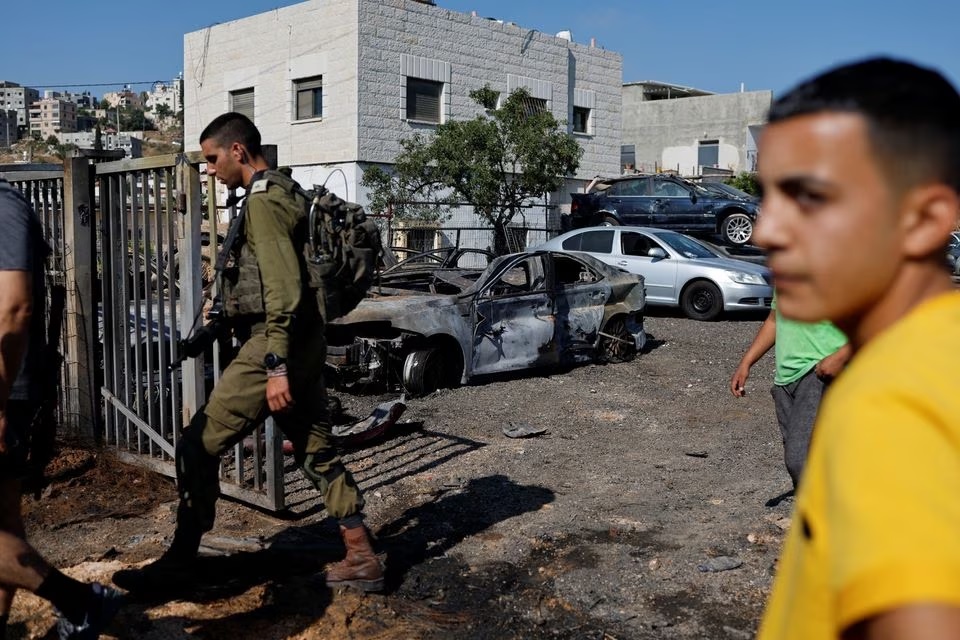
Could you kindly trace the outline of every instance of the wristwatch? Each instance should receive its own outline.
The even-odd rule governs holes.
[[[264,363],[265,368],[269,370],[273,370],[278,368],[286,363],[286,359],[279,356],[271,352],[265,354]]]

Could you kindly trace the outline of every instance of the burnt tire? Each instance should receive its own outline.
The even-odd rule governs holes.
[[[604,329],[601,337],[598,346],[598,360],[609,363],[618,363],[632,361],[638,353],[633,335],[627,330],[625,318],[619,317],[611,320]]]
[[[412,351],[405,357],[402,373],[402,385],[411,396],[422,396],[433,392],[441,387],[443,376],[443,364],[442,357],[436,348],[427,348]]]
[[[719,288],[711,282],[703,281],[698,281],[689,285],[683,292],[681,299],[681,307],[685,315],[692,319],[704,321],[716,319],[723,310],[723,299]]]
[[[741,213],[733,213],[725,218],[721,225],[721,235],[725,243],[734,246],[742,246],[748,244],[752,237],[754,226],[753,222],[748,215]]]

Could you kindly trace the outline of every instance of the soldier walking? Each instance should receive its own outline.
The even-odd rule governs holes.
[[[326,350],[324,322],[316,295],[309,288],[304,248],[309,234],[303,202],[296,194],[296,183],[284,173],[270,169],[261,152],[261,135],[253,123],[241,113],[226,113],[213,120],[201,133],[200,142],[208,173],[230,189],[243,188],[247,194],[237,221],[237,241],[227,248],[232,256],[221,276],[223,315],[234,336],[243,344],[222,375],[207,403],[184,430],[176,449],[177,484],[180,498],[173,544],[158,560],[138,571],[117,572],[114,582],[132,591],[166,586],[191,571],[203,534],[213,528],[218,488],[219,457],[253,431],[270,414],[293,445],[298,464],[322,496],[327,513],[338,519],[347,557],[327,568],[326,582],[329,586],[350,585],[369,592],[383,590],[383,567],[374,552],[363,519],[364,498],[332,445],[323,372]]]

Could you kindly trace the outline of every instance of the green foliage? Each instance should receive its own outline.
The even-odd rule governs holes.
[[[154,124],[146,118],[143,109],[129,107],[127,108],[121,108],[119,112],[120,126],[120,131],[151,130],[155,130]]]
[[[759,181],[755,172],[741,172],[723,181],[725,183],[749,194],[759,196],[760,190]]]
[[[559,123],[549,111],[530,109],[531,96],[526,89],[517,89],[495,110],[498,93],[486,86],[469,94],[473,100],[488,110],[488,115],[480,115],[470,120],[452,121],[438,125],[432,136],[415,135],[401,142],[402,149],[390,174],[376,166],[366,172],[362,184],[371,189],[370,207],[373,212],[383,212],[389,203],[394,203],[394,213],[399,219],[441,220],[448,214],[450,202],[463,202],[472,205],[479,217],[494,229],[494,249],[498,254],[507,252],[506,227],[525,206],[561,188],[565,178],[577,170],[583,151],[573,136],[560,129]],[[434,208],[405,204],[411,201],[440,201],[440,205]]]
[[[59,138],[55,135],[51,135],[45,140],[46,144],[52,147],[56,147],[59,143]]]

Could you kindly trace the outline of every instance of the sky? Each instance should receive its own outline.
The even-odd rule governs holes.
[[[777,0],[607,0],[436,0],[437,5],[451,10],[491,17],[548,33],[570,30],[576,42],[587,43],[594,37],[598,46],[623,54],[623,82],[655,80],[717,92],[768,90],[781,94],[803,78],[836,64],[879,53],[904,58],[941,70],[956,86],[960,86],[960,3],[944,0],[879,1],[875,0],[808,0],[804,2]],[[183,34],[294,3],[281,0],[237,0],[207,3],[179,0],[148,3],[128,0],[48,0],[42,3],[14,2],[4,4],[4,34],[0,41],[0,78],[39,89],[89,90],[98,96],[130,84],[135,91],[149,90],[154,81],[169,81],[182,71]]]

